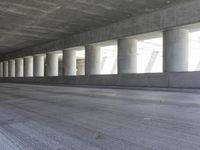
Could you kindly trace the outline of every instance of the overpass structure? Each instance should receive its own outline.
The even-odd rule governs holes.
[[[198,55],[200,60],[200,35],[190,40],[192,35],[200,31],[200,0],[194,0],[60,0],[0,0],[0,149],[5,150],[200,150],[200,101],[200,73]],[[195,53],[191,54],[191,40],[195,49]],[[191,69],[191,61],[197,63]]]

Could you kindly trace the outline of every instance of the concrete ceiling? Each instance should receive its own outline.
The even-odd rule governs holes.
[[[0,53],[5,53],[35,45],[58,39],[63,37],[93,29],[127,18],[150,12],[179,3],[184,2],[188,0],[119,0],[0,0]]]

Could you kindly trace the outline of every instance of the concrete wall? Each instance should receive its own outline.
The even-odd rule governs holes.
[[[137,17],[127,19],[123,21],[109,25],[90,31],[70,36],[63,39],[58,40],[54,41],[44,44],[26,48],[12,53],[8,53],[4,55],[0,56],[0,60],[12,59],[13,58],[27,56],[36,54],[45,53],[50,51],[61,50],[72,47],[85,45],[98,42],[122,38],[128,36],[132,36],[150,32],[161,31],[171,28],[192,24],[199,23],[200,19],[200,0],[196,0],[198,1],[190,2],[170,7],[162,10],[158,10],[152,13],[148,13]]]
[[[110,86],[131,87],[150,87],[171,88],[200,88],[200,72],[181,72],[179,73],[166,73],[144,74],[135,74],[113,75],[102,75],[86,76],[82,76],[60,77],[48,77],[42,78],[44,77],[34,78],[0,78],[0,82],[24,83],[47,84],[58,84],[71,85],[75,85],[80,86],[78,85],[97,86]]]

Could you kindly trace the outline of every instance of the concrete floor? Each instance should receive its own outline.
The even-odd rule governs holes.
[[[200,150],[200,93],[189,93],[173,92],[132,90],[83,88],[69,87],[29,85],[21,84],[4,84],[0,83],[0,149],[3,150],[101,150],[178,150]]]

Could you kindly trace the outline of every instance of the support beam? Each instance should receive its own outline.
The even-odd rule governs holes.
[[[76,50],[72,49],[74,50],[70,49],[66,49],[68,50],[63,50],[63,76],[75,76],[76,74]]]
[[[8,72],[8,66],[9,68],[8,63],[8,61],[4,61],[3,64],[3,76],[5,77],[9,77]]]
[[[101,50],[99,46],[92,45],[88,45],[86,46],[85,47],[85,73],[87,75],[96,75],[101,74]]]
[[[1,60],[9,59],[17,57],[22,57],[27,55],[31,55],[53,51],[56,49],[62,49],[69,48],[77,46],[86,45],[99,42],[100,41],[106,41],[124,37],[137,35],[150,32],[161,31],[174,27],[187,25],[192,24],[199,23],[200,17],[199,12],[200,14],[200,10],[199,8],[200,4],[199,0],[191,1],[173,6],[166,7],[165,9],[157,10],[150,13],[147,13],[131,18],[115,23],[89,31],[82,33],[74,35],[58,40],[32,47],[19,50],[13,53],[8,53],[0,56]],[[196,25],[199,27],[199,24]]]
[[[59,68],[58,69],[58,76],[63,76],[63,55],[59,55],[58,62],[59,60],[58,64]]]
[[[11,60],[9,60],[9,77],[15,77],[15,60],[13,59]]]
[[[189,45],[188,47],[189,39],[189,31],[184,29],[170,29],[172,30],[167,30],[163,32],[163,71],[166,72],[179,72],[188,71],[188,53]]]
[[[15,61],[15,73],[16,77],[23,77],[23,72],[24,64],[23,66],[24,63],[23,58],[17,58]]]
[[[52,53],[47,53],[47,60],[46,60],[47,62],[46,75],[51,77],[52,76],[58,76],[59,64],[59,55],[55,52],[50,52]]]
[[[136,73],[137,71],[137,40],[133,39],[121,39],[119,40],[118,41],[118,72],[119,74],[123,74]]]
[[[33,77],[33,57],[31,56],[27,56],[29,57],[25,57],[24,60],[24,77]]]
[[[33,61],[34,65],[33,63],[33,71],[34,77],[44,77],[44,73],[45,59],[45,55],[41,54],[39,55],[35,55]]]
[[[3,62],[0,62],[0,76],[2,79],[3,75]]]

